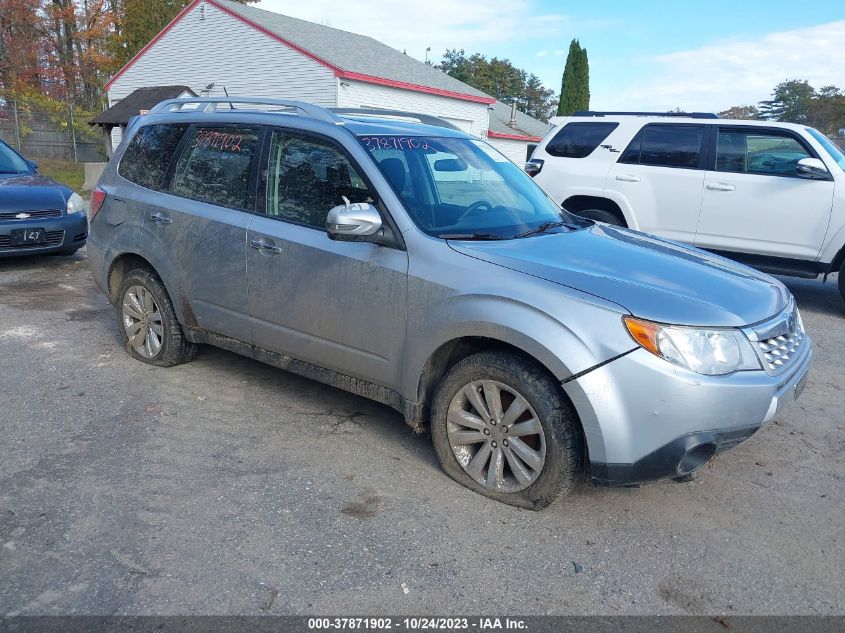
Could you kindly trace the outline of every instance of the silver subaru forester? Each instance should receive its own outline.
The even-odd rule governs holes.
[[[811,344],[792,296],[779,281],[729,260],[660,238],[575,217],[558,207],[523,171],[484,142],[432,117],[392,111],[333,111],[302,102],[231,97],[171,100],[133,121],[92,196],[88,257],[94,278],[115,306],[120,335],[134,359],[166,367],[191,360],[198,344],[213,344],[387,404],[403,413],[411,427],[429,430],[444,470],[457,482],[501,502],[538,510],[571,489],[585,470],[595,484],[628,486],[662,478],[688,476],[717,453],[744,441],[799,396],[811,361]]]

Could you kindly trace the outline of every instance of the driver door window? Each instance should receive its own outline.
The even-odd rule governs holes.
[[[716,158],[716,171],[722,172],[743,173],[773,176],[796,176],[796,168],[798,161],[812,156],[797,139],[788,135],[768,132],[759,132],[743,130],[719,129],[718,136]]]
[[[273,132],[270,148],[267,176],[267,193],[266,216],[324,230],[328,211],[333,207],[350,202],[374,202],[374,198],[361,177],[344,154],[336,147],[322,140],[277,130]]]

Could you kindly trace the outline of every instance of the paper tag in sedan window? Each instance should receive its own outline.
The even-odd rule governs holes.
[[[482,141],[472,140],[471,142],[485,153],[489,157],[496,162],[501,163],[506,163],[510,160],[497,150],[488,144]]]

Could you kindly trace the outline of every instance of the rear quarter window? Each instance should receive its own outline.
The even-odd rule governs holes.
[[[583,158],[589,156],[620,124],[613,122],[577,122],[565,124],[546,145],[545,151],[552,156],[574,158]]]
[[[161,124],[141,127],[131,140],[120,161],[118,172],[122,177],[134,183],[153,190],[160,190],[164,185],[164,180],[179,143],[187,128],[187,124]]]

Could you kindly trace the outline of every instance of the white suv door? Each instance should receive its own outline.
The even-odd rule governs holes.
[[[690,243],[694,241],[703,192],[707,128],[705,124],[649,123],[641,129],[611,169],[606,180],[605,195],[610,198],[623,201],[632,210],[637,229],[673,239]],[[615,195],[608,195],[609,189]]]
[[[795,167],[800,159],[817,156],[807,143],[791,130],[753,126],[717,126],[715,146],[715,168],[706,172],[702,205],[695,245],[714,250],[764,255],[813,261],[818,257],[830,219],[834,190],[833,180],[814,180],[797,176]]]

